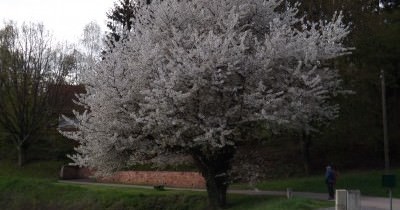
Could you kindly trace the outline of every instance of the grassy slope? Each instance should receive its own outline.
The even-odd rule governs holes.
[[[10,210],[30,209],[35,210],[57,209],[64,210],[74,209],[78,210],[117,209],[141,209],[145,210],[150,209],[188,209],[192,210],[201,209],[206,209],[207,205],[207,198],[206,193],[177,191],[160,191],[140,189],[92,186],[80,186],[57,183],[58,170],[63,163],[57,162],[42,162],[32,163],[22,168],[15,167],[11,162],[0,161],[0,206]],[[237,210],[246,209],[251,210],[306,210],[317,209],[323,207],[332,206],[332,203],[302,199],[297,199],[287,200],[281,197],[259,196],[229,195],[228,199],[230,210]]]
[[[367,172],[354,172],[339,174],[336,189],[359,189],[363,195],[387,197],[387,189],[383,188],[381,182],[383,171],[369,171]],[[295,191],[314,192],[320,192],[324,193],[328,191],[327,190],[324,181],[324,177],[323,175],[317,176],[302,178],[296,178],[280,180],[274,180],[264,181],[254,185],[261,190],[272,190],[283,191],[287,188],[291,188]],[[400,191],[396,187],[393,191],[393,196],[399,198],[400,198]],[[394,174],[396,175],[397,179],[400,179],[400,170],[393,170]],[[246,188],[246,185],[234,185],[235,188]]]
[[[22,167],[19,167],[16,165],[16,161],[12,161],[0,160],[0,176],[13,177],[24,177],[33,178],[48,179],[57,180],[59,176],[59,171],[65,163],[58,161],[44,161],[28,163],[28,164]]]
[[[113,210],[122,209],[126,210],[133,209],[141,209],[145,210],[162,209],[196,210],[207,209],[207,197],[205,193],[195,192],[173,191],[157,191],[153,190],[92,186],[78,186],[63,184],[59,184],[49,180],[33,178],[10,178],[0,177],[0,206],[5,207],[10,210],[30,209],[35,210],[57,209],[64,210],[93,210],[102,209]],[[229,195],[228,200],[230,205],[228,209],[233,210],[239,210],[243,209],[250,210],[311,210],[331,206],[331,203],[320,201],[314,201],[306,199],[296,199],[288,200],[279,197],[261,196]]]
[[[78,209],[111,209],[167,209],[200,209],[204,208],[205,201],[206,197],[204,196],[186,193],[166,192],[162,192],[138,189],[121,189],[103,188],[62,185],[56,183],[48,180],[33,179],[25,178],[9,178],[11,179],[0,178],[0,206],[6,207],[11,210],[16,209],[36,209],[40,210],[53,209]],[[173,208],[168,208],[169,205]]]

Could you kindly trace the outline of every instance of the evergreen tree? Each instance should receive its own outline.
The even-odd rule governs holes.
[[[131,31],[133,25],[133,21],[136,19],[136,15],[137,11],[142,5],[142,1],[132,0],[119,0],[118,3],[114,3],[114,7],[106,14],[108,19],[107,26],[110,31],[106,36],[107,43],[110,48],[114,48],[116,42],[123,40],[127,38],[127,32]],[[150,4],[151,0],[143,0],[145,4]]]

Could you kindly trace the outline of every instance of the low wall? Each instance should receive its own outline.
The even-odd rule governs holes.
[[[98,178],[97,181],[101,182],[122,183],[126,184],[149,185],[162,185],[172,187],[197,188],[205,188],[205,181],[201,174],[196,172],[180,172],[158,171],[121,171],[116,173],[113,175],[108,177]]]
[[[201,174],[197,172],[183,172],[161,171],[119,171],[110,176],[96,178],[97,182],[110,183],[137,184],[135,185],[154,185],[152,186],[161,185],[172,187],[195,188],[205,188],[205,181]],[[84,179],[91,178],[93,174],[92,171],[87,168],[82,168],[75,166],[63,166],[60,173],[60,179]]]
[[[93,175],[92,171],[87,168],[82,168],[77,166],[63,165],[60,172],[60,179],[65,179],[63,180],[72,179],[86,179]]]

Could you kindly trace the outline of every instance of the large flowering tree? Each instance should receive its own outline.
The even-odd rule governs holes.
[[[347,53],[348,49],[341,45],[349,30],[342,22],[342,15],[337,15],[330,21],[315,23],[306,22],[298,16],[296,6],[283,8],[281,0],[253,0],[249,1],[235,0],[163,0],[141,8],[127,42],[117,42],[116,48],[85,74],[87,93],[80,96],[79,103],[88,108],[84,114],[76,113],[79,131],[64,135],[81,142],[76,149],[77,153],[71,157],[77,164],[95,168],[100,173],[107,173],[128,165],[151,162],[162,163],[179,160],[179,155],[190,155],[206,180],[207,189],[211,207],[224,206],[226,202],[226,192],[229,182],[228,172],[231,165],[231,160],[248,129],[242,129],[254,123],[263,123],[267,125],[295,127],[313,118],[317,115],[329,117],[337,113],[336,105],[329,105],[329,98],[341,92],[341,84],[337,71],[324,67],[321,63]]]

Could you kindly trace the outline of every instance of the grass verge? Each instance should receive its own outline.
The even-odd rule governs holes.
[[[59,176],[59,172],[61,168],[65,163],[61,161],[43,161],[31,162],[21,167],[17,166],[16,161],[2,160],[0,162],[0,176],[13,177],[22,177],[33,178],[48,179],[57,180]]]
[[[87,186],[64,184],[60,184],[50,180],[33,178],[16,178],[0,177],[0,206],[9,210],[21,210],[25,209],[36,210],[49,210],[53,209],[68,210],[96,210],[100,209],[109,210],[118,210],[122,209],[127,210],[170,210],[174,209],[179,210],[202,210],[207,209],[207,198],[206,193],[202,192],[176,191],[160,191],[144,189],[126,188],[99,186]],[[236,195],[228,195],[229,210],[312,210],[331,206],[334,204],[324,201],[317,201],[306,199],[294,199],[288,200],[282,197],[264,196]]]
[[[139,210],[202,210],[207,209],[207,196],[205,192],[176,191],[167,190],[163,191],[150,190],[146,189],[124,188],[102,186],[86,186],[56,183],[60,166],[64,163],[58,162],[43,162],[31,163],[21,168],[17,167],[11,162],[0,161],[0,205],[1,209],[14,210],[51,210],[55,209],[64,210],[96,210],[100,209],[109,210],[128,210],[132,209]],[[228,195],[228,200],[229,210],[309,210],[332,206],[332,203],[324,201],[317,201],[306,199],[294,199],[288,200],[282,197],[264,196],[236,195]]]
[[[381,180],[382,180],[383,171],[368,171],[364,172],[354,172],[339,174],[336,189],[359,189],[362,195],[374,196],[387,197],[387,189],[383,188]],[[295,191],[302,192],[315,192],[326,193],[327,191],[326,186],[324,182],[324,176],[318,176],[299,178],[293,178],[278,180],[269,180],[263,181],[254,185],[254,186],[261,190],[281,191],[285,191],[287,188],[291,188]],[[231,186],[235,189],[244,189],[249,188],[249,186],[242,184],[238,184]],[[400,191],[398,188],[394,188],[393,192],[393,196],[400,199]],[[393,172],[398,179],[400,176],[400,170],[394,170]]]

